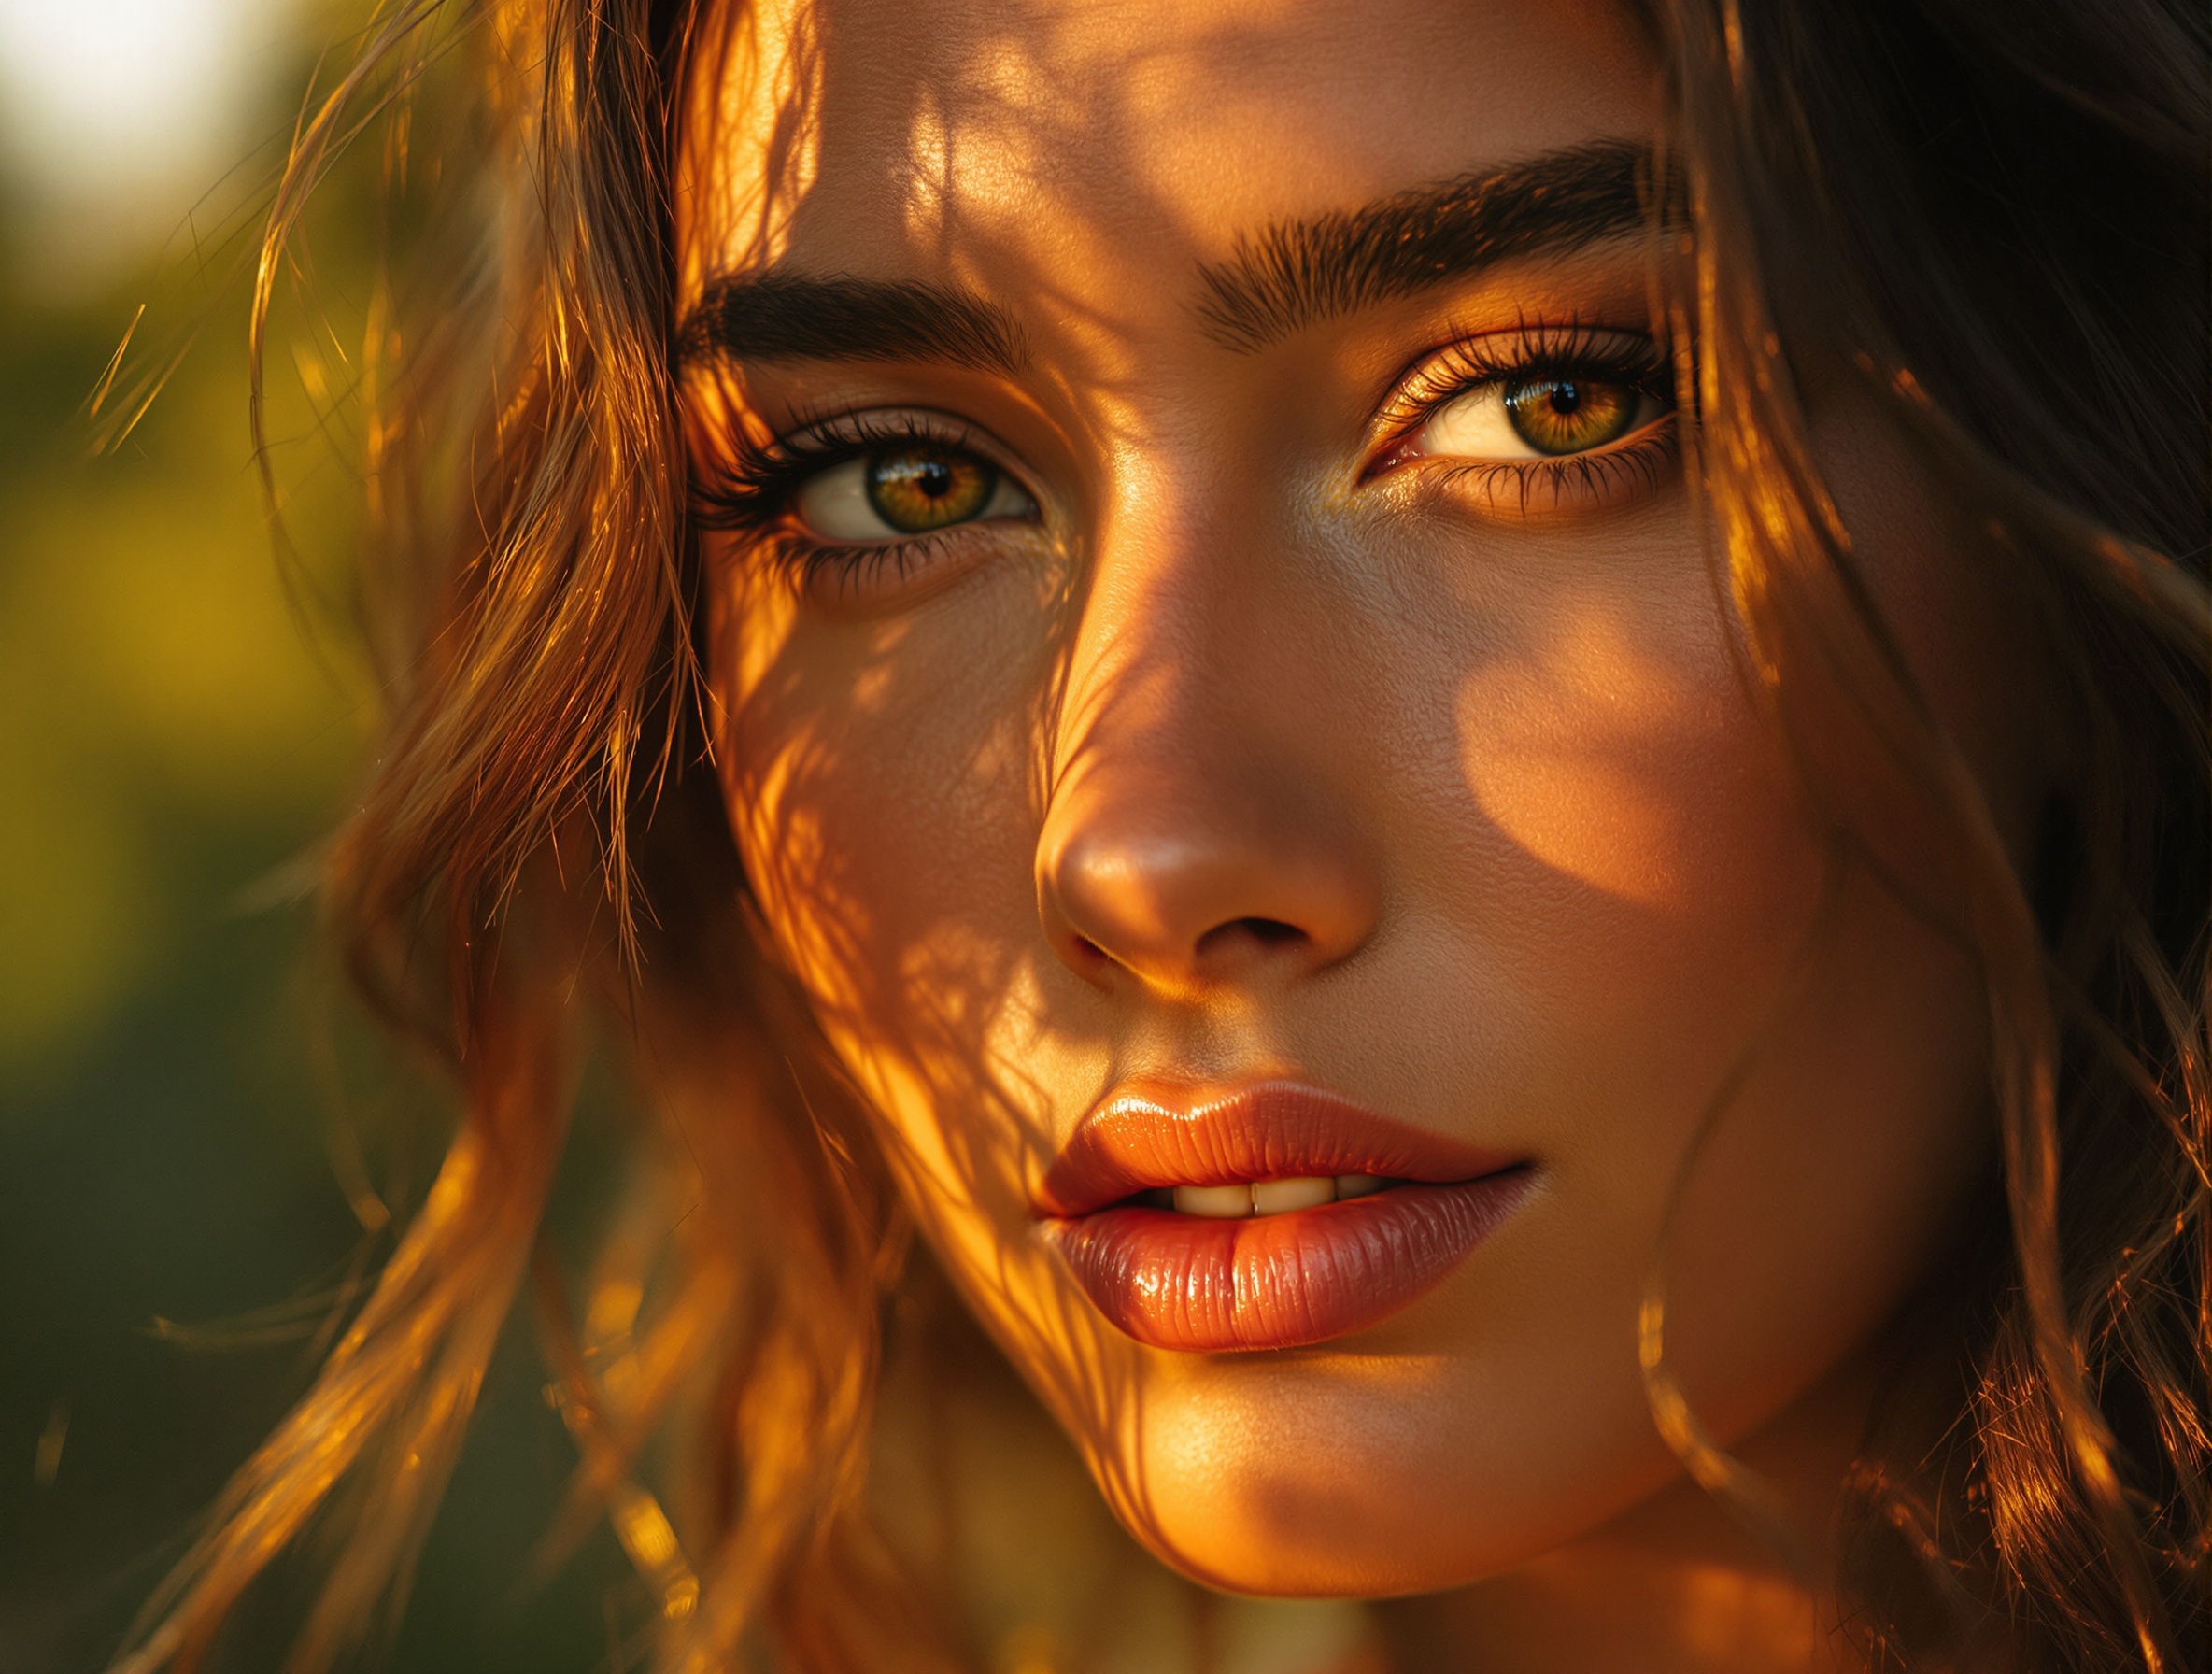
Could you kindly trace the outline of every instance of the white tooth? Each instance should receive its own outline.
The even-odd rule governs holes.
[[[1243,1218],[1253,1213],[1253,1188],[1245,1184],[1224,1185],[1179,1185],[1173,1189],[1174,1209],[1184,1213],[1212,1218]]]
[[[1255,1183],[1250,1189],[1255,1214],[1264,1215],[1317,1206],[1333,1200],[1337,1194],[1335,1182],[1327,1177],[1301,1177]]]
[[[1381,1189],[1382,1182],[1378,1177],[1361,1174],[1337,1176],[1334,1183],[1337,1199],[1350,1199],[1371,1194]]]

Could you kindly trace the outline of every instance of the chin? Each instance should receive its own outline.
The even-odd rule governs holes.
[[[1468,1403],[1378,1399],[1373,1384],[1391,1373],[1349,1356],[1324,1388],[1289,1372],[1297,1361],[1208,1369],[1260,1373],[1267,1398],[1243,1400],[1189,1386],[1148,1398],[1126,1455],[1085,1459],[1103,1494],[1129,1531],[1161,1560],[1194,1580],[1225,1592],[1281,1597],[1382,1597],[1443,1590],[1477,1582],[1537,1557],[1648,1492],[1668,1474],[1664,1460],[1640,1456],[1627,1471],[1605,1470],[1611,1496],[1532,1467],[1543,1437],[1515,1437],[1508,1425],[1469,1425]]]
[[[1182,1574],[1212,1588],[1240,1595],[1292,1598],[1390,1596],[1447,1589],[1476,1581],[1535,1554],[1498,1541],[1501,1531],[1462,1526],[1443,1527],[1421,1507],[1378,1514],[1373,1507],[1338,1508],[1307,1483],[1234,1478],[1203,1482],[1160,1483],[1158,1503],[1121,1509],[1124,1525],[1156,1556]]]

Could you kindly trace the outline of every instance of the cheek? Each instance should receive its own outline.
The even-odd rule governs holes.
[[[1675,917],[1709,888],[1713,869],[1787,844],[1798,832],[1775,830],[1770,752],[1746,724],[1751,719],[1709,625],[1685,626],[1673,644],[1653,645],[1647,626],[1617,609],[1589,608],[1563,614],[1517,656],[1494,660],[1460,679],[1455,717],[1461,764],[1474,814],[1517,854],[1569,887],[1634,910]]]
[[[1469,1369],[1468,1388],[1494,1396],[1521,1448],[1470,1437],[1486,1472],[1468,1490],[1523,1479],[1530,1527],[1549,1504],[1604,1509],[1616,1487],[1649,1478],[1657,1446],[1636,1369],[1638,1310],[1655,1270],[1665,1279],[1667,1358],[1701,1418],[1726,1440],[1755,1429],[1851,1358],[1939,1261],[1989,1164],[1981,987],[1972,960],[1828,841],[1775,730],[1748,688],[1717,603],[1694,596],[1695,556],[1684,552],[1672,587],[1551,596],[1510,647],[1459,675],[1452,719],[1469,816],[1432,849],[1453,862],[1436,884],[1459,971],[1423,1020],[1480,1038],[1465,1079],[1481,1105],[1524,1134],[1543,1160],[1548,1195],[1512,1248],[1527,1295],[1494,1329],[1512,1375]],[[1920,631],[1960,620],[1929,611]]]
[[[1774,981],[1774,1012],[1686,1189],[1672,1269],[1680,1363],[1719,1418],[1750,1412],[1833,1347],[1873,1335],[1907,1293],[1939,1268],[1996,1164],[1987,1064],[1987,997],[1980,971],[1955,923],[1962,888],[1941,819],[1912,791],[1896,757],[1870,735],[1859,702],[1815,670],[1797,667],[1788,693],[1821,799],[1849,830],[1853,855],[1819,933]],[[1972,769],[2017,865],[2052,784],[2053,702],[2035,660],[2036,626],[1954,504],[1926,479],[1917,457],[1878,416],[1845,401],[1815,415],[1815,445],[1853,540],[1854,560],[1942,729]]]
[[[883,621],[797,624],[765,588],[733,589],[716,612],[717,757],[739,849],[774,952],[801,984],[832,1047],[887,1130],[888,1149],[925,1222],[985,1205],[992,1219],[1026,1214],[1026,1176],[1041,1170],[1044,1125],[1033,1073],[1039,940],[1027,886],[1035,840],[1033,715],[1042,685],[1038,670],[986,652],[1006,640],[1009,599],[969,601],[967,609]]]
[[[1751,691],[1734,629],[1707,580],[1687,518],[1652,517],[1615,548],[1600,546],[1570,568],[1554,554],[1540,573],[1474,589],[1454,600],[1455,657],[1439,659],[1427,703],[1450,705],[1428,728],[1446,782],[1415,816],[1421,889],[1447,931],[1435,952],[1459,968],[1446,994],[1491,1039],[1495,1060],[1468,1082],[1509,1122],[1516,1110],[1580,1111],[1577,1122],[1602,1122],[1622,1104],[1622,1066],[1636,1065],[1638,1103],[1680,1106],[1726,1073],[1732,1053],[1762,1021],[1821,900],[1826,848],[1774,730]]]
[[[1993,1154],[1987,1110],[1981,993],[1973,963],[1860,872],[1844,884],[1833,928],[1782,995],[1772,1028],[1751,1053],[1740,1090],[1713,1114],[1708,1140],[1686,1178],[1668,1264],[1669,1344],[1692,1397],[1718,1427],[1740,1426],[1786,1397],[1842,1352],[1873,1337],[1904,1298],[1938,1265]]]
[[[943,623],[908,619],[801,624],[781,587],[737,582],[716,603],[717,759],[734,831],[767,927],[808,991],[834,1013],[872,1013],[975,958],[973,872],[1003,862],[1024,803],[1027,753],[1016,721],[1028,704],[1006,673],[925,643],[944,636]]]

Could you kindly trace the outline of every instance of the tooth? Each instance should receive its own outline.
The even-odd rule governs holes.
[[[1254,1213],[1264,1215],[1316,1206],[1332,1201],[1337,1195],[1335,1182],[1327,1177],[1304,1177],[1256,1182],[1250,1189]]]
[[[1371,1194],[1381,1189],[1382,1182],[1378,1177],[1361,1174],[1349,1174],[1335,1177],[1335,1194],[1338,1199],[1350,1199]]]
[[[1246,1184],[1224,1185],[1178,1185],[1173,1190],[1174,1208],[1184,1213],[1212,1218],[1242,1218],[1253,1213],[1253,1188]]]

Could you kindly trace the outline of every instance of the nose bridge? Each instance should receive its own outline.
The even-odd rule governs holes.
[[[1164,489],[1130,491],[1102,530],[1070,649],[1055,741],[1056,794],[1099,772],[1170,773],[1176,757],[1192,758],[1220,745],[1219,736],[1185,724],[1185,712],[1205,712],[1212,688],[1230,685],[1236,645],[1221,619],[1227,555],[1210,540],[1200,509]]]
[[[1299,632],[1297,607],[1269,542],[1216,497],[1152,482],[1125,493],[1101,530],[1066,667],[1049,797],[1037,854],[1038,898],[1046,933],[1067,964],[1096,982],[1133,979],[1171,991],[1309,972],[1340,960],[1368,939],[1377,908],[1375,870],[1331,759],[1320,671],[1300,665],[1319,636]]]

